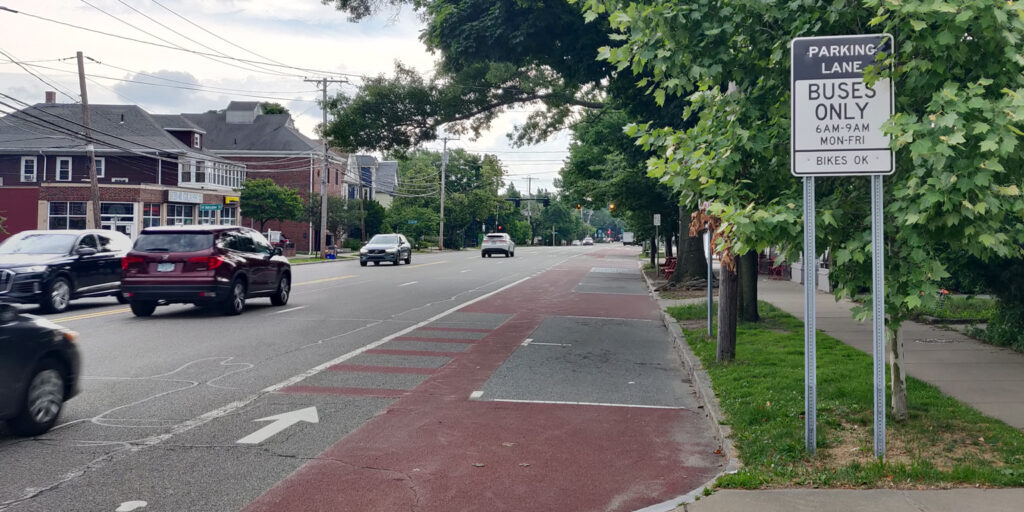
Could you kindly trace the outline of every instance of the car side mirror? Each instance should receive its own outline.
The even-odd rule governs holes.
[[[273,248],[272,256],[276,256],[283,255],[283,249],[279,246]]]
[[[0,303],[0,323],[7,323],[11,322],[15,320],[17,316],[17,310],[12,304],[4,303]]]
[[[76,254],[80,256],[88,256],[96,254],[98,252],[97,249],[89,247],[80,247],[76,250]]]

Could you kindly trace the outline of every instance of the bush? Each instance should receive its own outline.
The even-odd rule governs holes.
[[[363,246],[362,241],[358,238],[354,238],[350,237],[345,239],[343,243],[343,247],[351,250],[357,252]]]
[[[985,341],[995,345],[1008,347],[1020,352],[1024,352],[1024,304],[999,301],[997,311],[983,332],[973,332]]]

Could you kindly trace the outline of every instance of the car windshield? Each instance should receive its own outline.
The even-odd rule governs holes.
[[[142,233],[135,243],[134,250],[149,252],[195,252],[210,248],[213,244],[213,235],[209,233]]]
[[[397,235],[375,235],[369,242],[369,244],[397,244],[399,240]]]
[[[503,240],[505,239],[505,235],[487,235],[486,238],[490,240]]]
[[[0,244],[0,254],[68,254],[78,235],[74,234],[60,234],[40,233],[38,234],[28,234],[14,237]]]

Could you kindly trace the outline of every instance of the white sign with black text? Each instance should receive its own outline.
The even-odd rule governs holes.
[[[883,134],[881,127],[893,114],[894,109],[892,84],[889,78],[880,79],[870,86],[863,79],[865,69],[876,64],[879,53],[892,55],[893,39],[887,34],[793,38],[791,49],[791,121],[792,175],[799,176],[886,175],[894,172],[894,160],[889,137]]]

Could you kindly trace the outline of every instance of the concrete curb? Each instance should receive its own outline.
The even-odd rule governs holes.
[[[641,262],[640,270],[650,293],[658,303],[663,321],[671,336],[677,353],[685,365],[697,395],[698,401],[702,404],[705,415],[715,428],[715,434],[727,459],[726,467],[717,475],[693,491],[670,502],[679,505],[684,505],[695,501],[704,494],[706,490],[711,489],[718,478],[724,475],[734,473],[743,467],[731,438],[731,427],[724,423],[724,416],[717,398],[714,393],[708,373],[704,369],[702,363],[689,346],[679,324],[666,310],[665,302],[659,298],[652,282],[643,270],[643,266]],[[666,509],[658,505],[643,510],[642,512],[658,510],[670,510],[676,506]]]

